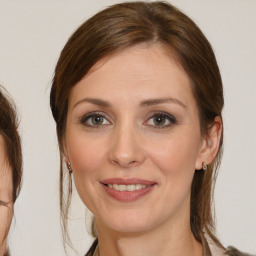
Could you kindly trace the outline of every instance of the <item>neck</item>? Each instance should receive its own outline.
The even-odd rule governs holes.
[[[149,231],[133,233],[122,233],[111,230],[98,221],[97,222],[99,244],[99,255],[102,256],[145,256],[143,255],[152,256],[156,255],[161,256],[203,256],[203,250],[202,246],[194,237],[191,231],[189,222],[184,226],[184,222],[180,223],[175,222],[175,225],[167,225],[170,223],[164,223]]]

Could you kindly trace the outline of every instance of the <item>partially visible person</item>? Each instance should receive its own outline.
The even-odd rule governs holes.
[[[22,159],[21,144],[20,137],[18,131],[18,121],[16,113],[16,109],[13,101],[7,94],[4,88],[0,86],[0,256],[7,256],[9,255],[7,243],[7,238],[11,223],[13,214],[13,206],[19,194],[21,186],[22,176]]]

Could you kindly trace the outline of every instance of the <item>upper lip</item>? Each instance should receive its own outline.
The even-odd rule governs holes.
[[[156,184],[156,182],[142,179],[136,178],[131,178],[127,179],[121,178],[108,178],[110,179],[106,179],[99,181],[103,184],[109,184],[126,185],[138,184],[145,185],[152,185]]]

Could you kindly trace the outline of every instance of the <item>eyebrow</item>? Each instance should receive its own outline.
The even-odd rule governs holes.
[[[172,98],[171,97],[167,98],[162,98],[150,99],[142,101],[140,105],[143,106],[148,106],[160,104],[167,103],[174,103],[179,105],[183,107],[183,108],[187,108],[187,106],[181,101],[176,98]]]
[[[174,98],[168,97],[170,98],[159,98],[143,100],[140,104],[141,107],[156,105],[166,103],[174,103],[179,105],[183,107],[183,108],[187,108],[187,106],[181,101],[175,98]],[[85,98],[79,101],[74,104],[73,109],[78,105],[85,102],[86,103],[90,103],[101,107],[105,107],[110,108],[111,106],[112,105],[108,102],[104,100],[95,98]]]
[[[84,102],[86,103],[90,103],[101,107],[109,107],[107,108],[111,107],[111,104],[108,102],[104,100],[93,98],[85,98],[79,101],[74,104],[73,109],[78,105]]]

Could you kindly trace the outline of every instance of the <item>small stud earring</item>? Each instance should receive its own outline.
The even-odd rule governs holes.
[[[204,161],[202,164],[202,169],[205,171],[207,171],[208,167],[206,163]]]
[[[67,167],[70,175],[71,174],[72,174],[73,171],[72,170],[71,163],[69,162],[67,163]]]

